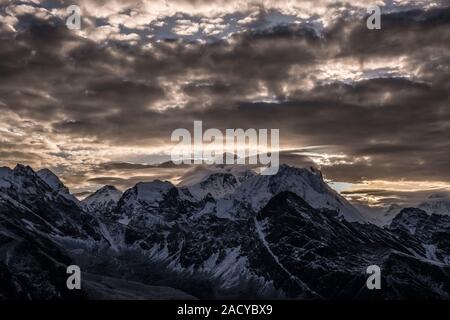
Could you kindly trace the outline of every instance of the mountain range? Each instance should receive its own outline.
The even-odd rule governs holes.
[[[55,174],[46,168],[36,172],[28,166],[18,165],[13,169],[0,168],[0,299],[278,299],[406,299],[411,298],[450,299],[450,216],[445,196],[434,196],[419,207],[399,209],[388,225],[376,225],[338,193],[328,186],[319,170],[311,168],[299,168],[282,165],[276,175],[264,176],[241,167],[216,167],[200,178],[187,179],[184,184],[176,186],[166,181],[141,182],[122,192],[112,186],[105,186],[81,201],[74,197]],[[68,290],[66,286],[66,267],[73,264],[80,266],[82,273],[82,290]],[[382,272],[382,290],[368,290],[366,268],[371,265],[378,265]]]

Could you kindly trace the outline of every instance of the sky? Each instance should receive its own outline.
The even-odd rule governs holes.
[[[36,0],[16,1],[0,0],[0,166],[14,167],[16,163],[28,164],[36,169],[47,167],[57,173],[74,193],[93,191],[106,183],[125,189],[140,181],[165,179],[177,182],[191,167],[160,164],[168,160],[171,132],[178,128],[192,128],[194,120],[202,120],[204,128],[280,128],[280,162],[298,166],[318,166],[329,182],[351,200],[377,205],[412,202],[433,192],[450,190],[450,1],[411,0],[357,1],[293,0],[283,1],[201,0],[147,1],[143,0],[89,1]],[[82,21],[81,30],[70,30],[64,25],[68,15],[65,9],[73,3],[81,7]],[[367,7],[379,5],[382,11],[380,31],[366,28]]]

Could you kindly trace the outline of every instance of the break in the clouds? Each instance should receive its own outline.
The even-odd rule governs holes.
[[[0,1],[0,165],[11,166],[20,161],[38,168],[49,167],[62,176],[73,190],[93,189],[104,184],[115,184],[125,189],[139,180],[166,179],[177,181],[187,168],[156,165],[166,162],[171,132],[177,128],[192,128],[193,120],[203,120],[204,127],[227,128],[280,128],[281,160],[291,164],[320,166],[327,179],[362,189],[407,191],[412,182],[419,190],[450,189],[449,133],[450,125],[450,7],[447,1],[203,1],[84,1],[25,1]],[[70,31],[65,26],[66,8],[73,3],[82,8],[82,29]],[[382,30],[366,29],[367,8],[374,3],[382,8]]]

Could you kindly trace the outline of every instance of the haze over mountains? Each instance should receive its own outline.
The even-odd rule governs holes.
[[[315,169],[281,166],[277,176],[262,176],[246,170],[225,167],[214,170],[200,179],[179,187],[164,181],[141,182],[122,193],[112,186],[106,186],[81,201],[77,200],[54,174],[46,169],[35,172],[28,166],[17,165],[14,169],[0,168],[0,297],[26,299],[78,298],[91,299],[118,298],[166,299],[183,298],[236,298],[359,299],[450,298],[450,217],[446,211],[446,197],[435,195],[421,207],[402,209],[386,227],[380,227],[369,222],[366,217],[324,182],[321,172]],[[66,265],[79,264],[86,284],[81,291],[68,291],[65,285]],[[383,290],[370,291],[366,287],[366,268],[374,263],[382,269]]]

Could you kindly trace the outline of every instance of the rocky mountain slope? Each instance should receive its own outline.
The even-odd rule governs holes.
[[[0,298],[40,299],[63,298],[150,298],[154,297],[237,298],[356,299],[450,298],[450,223],[448,216],[427,214],[419,209],[403,209],[388,227],[382,228],[366,222],[356,209],[325,183],[319,170],[282,166],[276,176],[262,176],[252,172],[225,170],[212,172],[203,178],[181,187],[163,181],[141,182],[123,193],[110,186],[102,188],[81,202],[75,201],[57,177],[47,170],[35,173],[31,168],[19,165],[14,170],[0,167]],[[86,275],[87,284],[82,291],[70,291],[65,287],[66,267],[76,263]],[[382,269],[382,290],[368,290],[365,285],[367,278],[366,267],[376,264]]]

